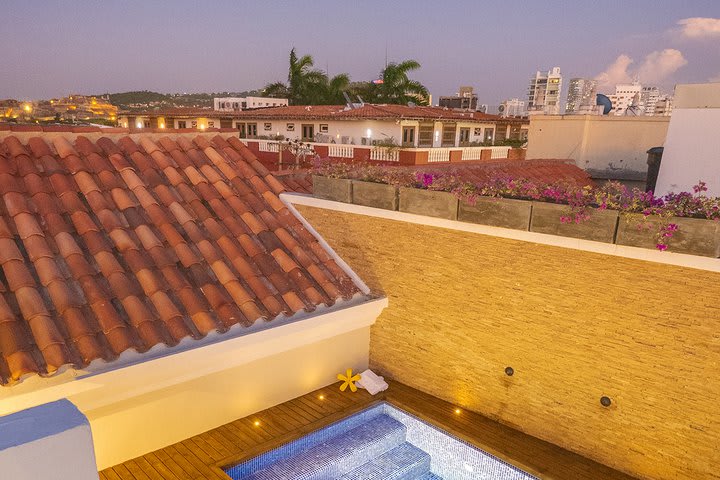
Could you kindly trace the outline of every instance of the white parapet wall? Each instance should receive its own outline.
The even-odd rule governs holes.
[[[720,110],[720,82],[701,84],[685,84],[677,85],[675,91],[674,104],[656,187],[657,194],[663,195],[669,192],[692,191],[692,187],[700,181],[706,182],[708,190],[707,195],[720,196]]]
[[[90,425],[87,419],[71,402],[63,399],[8,415],[0,418],[0,478],[10,480],[66,479],[81,480],[95,480],[99,478],[97,473]]]
[[[70,370],[55,380],[33,377],[16,386],[0,391],[0,415],[65,397],[71,400],[90,422],[98,470],[104,469],[294,398],[336,382],[336,375],[348,368],[361,372],[368,367],[370,327],[387,304],[387,298],[369,299],[359,298],[353,302],[295,320],[274,327],[235,337],[219,336],[218,341],[193,348],[170,352],[142,362],[143,356],[137,355],[112,369],[93,372],[93,365],[86,371]],[[27,478],[76,478],[39,476]],[[0,480],[5,480],[4,472],[0,467]],[[6,434],[0,428],[0,439]]]

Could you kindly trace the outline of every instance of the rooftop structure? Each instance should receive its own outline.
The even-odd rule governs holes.
[[[441,96],[439,99],[439,106],[448,108],[473,111],[477,111],[478,99],[477,95],[473,91],[473,87],[465,86],[461,86],[455,96]]]

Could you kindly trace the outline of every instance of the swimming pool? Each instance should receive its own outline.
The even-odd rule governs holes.
[[[523,480],[536,478],[390,404],[382,402],[245,462],[223,469],[234,480],[342,479],[347,480],[413,479],[430,480]]]

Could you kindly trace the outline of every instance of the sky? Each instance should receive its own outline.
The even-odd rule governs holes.
[[[165,93],[243,91],[286,79],[289,50],[294,46],[300,54],[312,54],[316,67],[333,74],[349,73],[352,80],[373,80],[388,61],[417,60],[423,67],[411,76],[427,86],[434,98],[455,93],[459,85],[473,85],[481,103],[495,105],[510,97],[525,98],[530,76],[559,65],[564,77],[565,91],[571,77],[597,78],[606,94],[613,91],[615,83],[627,82],[638,76],[641,83],[657,85],[670,94],[675,84],[720,81],[720,0],[547,0],[461,1],[439,0],[354,1],[128,0],[2,0],[3,34],[0,43],[0,98],[33,99],[136,90],[151,90]]]

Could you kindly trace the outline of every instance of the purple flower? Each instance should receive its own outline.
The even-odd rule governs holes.
[[[659,243],[656,246],[657,249],[661,251],[664,251],[668,249],[667,245]]]

